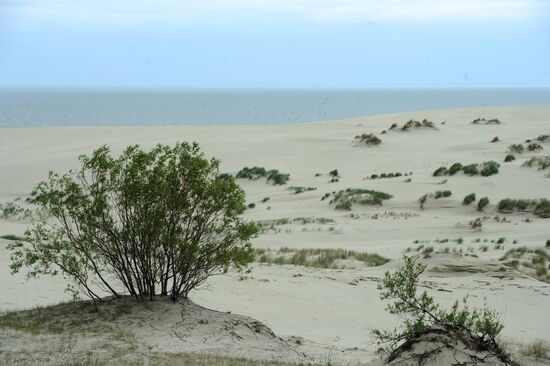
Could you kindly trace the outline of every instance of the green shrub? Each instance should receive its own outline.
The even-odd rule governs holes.
[[[471,194],[466,195],[463,200],[463,205],[467,206],[468,205],[469,205],[476,200],[476,196],[475,193],[471,193]]]
[[[461,306],[458,300],[448,311],[440,306],[426,291],[419,293],[418,284],[420,276],[426,269],[426,265],[417,262],[417,258],[404,256],[404,265],[393,273],[387,272],[378,287],[381,299],[388,302],[386,309],[389,313],[404,319],[401,327],[391,331],[373,330],[373,334],[380,342],[389,343],[393,351],[401,344],[410,340],[428,329],[440,327],[452,329],[458,329],[473,337],[478,344],[494,351],[494,354],[506,356],[500,349],[495,340],[503,329],[503,325],[499,320],[499,314],[485,306],[481,308],[470,308],[467,304],[467,299],[463,298]]]
[[[270,197],[265,197],[260,201],[263,203],[264,203],[270,200]]]
[[[448,174],[448,171],[446,167],[441,167],[439,168],[433,172],[433,176],[443,176]]]
[[[269,171],[262,167],[256,167],[250,168],[246,167],[237,172],[236,177],[238,179],[245,179],[256,180],[260,178],[267,178],[267,182],[276,185],[281,185],[286,184],[289,179],[289,174],[280,173],[278,170],[269,170]]]
[[[50,172],[48,180],[38,184],[35,202],[48,212],[55,221],[46,219],[36,224],[25,233],[29,246],[17,242],[8,246],[11,251],[11,268],[14,273],[27,266],[32,277],[61,274],[75,283],[69,288],[75,295],[80,288],[85,295],[101,302],[100,296],[94,292],[98,286],[116,298],[126,293],[140,300],[153,300],[157,295],[169,296],[174,300],[187,298],[189,292],[206,281],[213,274],[221,273],[231,267],[243,270],[254,258],[250,240],[258,231],[254,223],[244,221],[239,215],[245,201],[245,194],[232,176],[220,176],[218,159],[206,159],[197,144],[177,143],[174,147],[159,144],[149,151],[144,151],[137,145],[128,146],[119,157],[113,157],[107,145],[96,149],[91,156],[80,155],[80,169],[63,174]]]
[[[247,209],[254,209],[256,207],[255,203],[249,203],[247,207],[249,208]]]
[[[477,208],[479,211],[483,211],[483,210],[489,203],[489,199],[486,197],[482,197],[478,202]]]
[[[515,160],[515,156],[511,154],[507,154],[504,160],[504,162],[511,162]]]
[[[534,214],[540,217],[545,218],[550,218],[550,201],[546,199],[542,199],[536,206],[534,210]]]
[[[317,189],[316,187],[310,187],[294,186],[287,188],[295,193],[293,194],[301,194],[301,193],[309,191],[313,191]]]
[[[336,193],[332,192],[334,196],[330,202],[330,204],[334,204],[336,209],[350,210],[351,208],[352,204],[371,205],[382,205],[382,201],[392,198],[392,195],[387,193],[373,190],[365,189],[356,189],[348,188],[348,189],[340,191]]]
[[[479,173],[478,166],[478,164],[470,164],[463,167],[463,172],[466,174],[471,176],[480,174]]]
[[[329,172],[329,176],[334,178],[339,177],[339,173],[337,169],[335,169]]]
[[[512,153],[522,154],[525,150],[524,146],[521,144],[513,144],[509,146],[508,150]]]
[[[550,156],[546,156],[542,157],[533,157],[527,161],[522,164],[522,166],[529,167],[536,167],[540,170],[544,170],[545,169],[550,168]]]
[[[372,134],[364,134],[355,136],[355,140],[359,143],[366,145],[374,145],[374,146],[378,145],[382,143],[382,140],[375,135],[371,133]]]
[[[495,143],[500,141],[498,137],[499,136],[495,136],[491,141],[491,143]]]
[[[449,168],[448,173],[449,175],[453,175],[460,171],[463,167],[461,163],[455,163]]]
[[[542,150],[543,149],[542,145],[541,145],[537,143],[531,143],[527,146],[527,150],[531,152],[538,151]]]
[[[436,191],[434,195],[434,198],[437,199],[442,198],[440,197],[446,198],[451,196],[452,194],[452,192],[448,190],[444,190],[446,191]]]
[[[14,241],[22,241],[26,238],[11,234],[6,234],[8,235],[4,235],[0,236],[0,238],[7,240]]]
[[[425,194],[419,198],[418,201],[420,203],[420,207],[421,209],[424,208],[424,204],[426,203],[428,196],[428,194]]]
[[[481,165],[481,169],[480,174],[483,176],[490,176],[496,174],[498,174],[499,170],[499,165],[497,162],[493,161],[487,161],[489,162],[485,162]]]

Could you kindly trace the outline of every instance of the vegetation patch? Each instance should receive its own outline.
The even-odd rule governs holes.
[[[533,143],[529,143],[527,147],[527,150],[531,152],[537,152],[543,150],[543,146],[538,143],[532,142]]]
[[[370,133],[371,134],[363,134],[355,136],[354,142],[357,144],[372,146],[380,145],[382,142],[382,140],[374,134]]]
[[[267,170],[262,167],[253,167],[251,168],[245,167],[238,172],[237,171],[236,178],[239,179],[243,179],[256,180],[262,178],[266,178],[267,182],[276,185],[283,185],[287,183],[290,178],[289,174],[282,173],[275,169],[271,170]]]
[[[511,153],[522,154],[525,150],[524,146],[521,144],[513,144],[509,146],[508,151]]]
[[[512,154],[507,154],[505,157],[504,162],[511,162],[515,160],[515,156]]]
[[[538,169],[539,170],[545,170],[550,168],[550,155],[546,156],[540,157],[533,157],[523,163],[522,166],[527,167],[533,168],[533,167]]]
[[[260,263],[265,263],[283,265],[291,265],[318,268],[331,269],[343,269],[356,268],[356,262],[360,262],[368,266],[378,266],[386,263],[390,260],[377,254],[372,254],[350,250],[338,249],[293,249],[284,247],[277,250],[265,249],[256,249],[256,261]]]
[[[425,194],[418,199],[419,205],[420,203],[420,208],[423,209],[429,197],[430,198],[437,199],[450,197],[453,193],[449,190],[438,190],[438,191],[431,193],[429,193]]]
[[[532,277],[545,282],[550,282],[550,277],[547,270],[550,259],[550,255],[546,248],[535,248],[520,247],[509,250],[500,260],[505,262],[505,264],[518,270]]]
[[[547,199],[540,199],[536,200],[530,199],[502,199],[497,206],[499,211],[504,213],[523,212],[531,212],[538,216],[542,218],[550,218],[550,201]]]
[[[14,241],[22,241],[26,239],[23,237],[11,234],[6,234],[8,235],[4,235],[0,236],[0,238],[7,240]]]
[[[391,172],[389,173],[373,174],[365,179],[382,179],[395,178],[403,176],[408,176],[413,174],[412,172],[408,173],[403,173],[397,172],[393,173]]]
[[[432,175],[435,176],[440,176],[455,175],[457,172],[462,171],[466,174],[472,176],[476,175],[489,176],[496,174],[498,174],[500,165],[494,161],[487,161],[480,164],[475,163],[467,165],[463,165],[460,163],[455,163],[449,167],[441,167],[435,170]]]
[[[265,232],[271,230],[276,230],[277,226],[292,225],[297,225],[318,224],[323,225],[332,224],[336,221],[330,218],[318,217],[297,217],[295,218],[283,218],[271,220],[266,220],[256,221],[255,223],[261,232]]]
[[[392,124],[389,129],[390,130],[395,130],[408,131],[412,129],[429,129],[438,130],[434,123],[426,119],[421,120],[423,121],[413,120],[412,119],[402,124],[404,125],[400,126],[396,123]]]
[[[463,200],[463,205],[467,206],[469,205],[476,200],[476,195],[475,193],[471,193],[471,194],[466,195]]]
[[[377,205],[381,206],[383,201],[390,199],[394,196],[387,193],[373,190],[348,188],[348,189],[332,193],[332,198],[329,204],[334,206],[335,209],[342,210],[351,210],[353,204],[366,205]]]
[[[294,194],[300,194],[305,192],[317,190],[317,188],[315,187],[308,187],[296,186],[292,186],[288,188],[288,190],[293,191]]]
[[[498,119],[495,118],[491,119],[479,118],[477,118],[472,121],[472,124],[477,125],[499,125],[503,123]]]

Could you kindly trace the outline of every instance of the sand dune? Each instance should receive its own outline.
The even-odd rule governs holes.
[[[354,365],[380,362],[381,355],[369,331],[374,328],[393,328],[399,321],[385,312],[376,287],[384,271],[396,269],[403,254],[421,254],[428,267],[420,285],[447,306],[466,295],[476,306],[484,302],[501,313],[505,328],[502,335],[512,344],[524,344],[537,339],[550,340],[550,330],[547,311],[550,305],[550,285],[530,268],[513,268],[501,259],[509,250],[516,248],[544,248],[550,237],[550,221],[530,213],[499,213],[496,204],[503,198],[550,199],[550,171],[521,166],[532,157],[550,155],[550,141],[541,142],[542,150],[517,154],[513,162],[503,163],[509,146],[550,132],[550,107],[536,106],[503,107],[430,111],[356,118],[350,120],[296,125],[238,126],[73,127],[0,130],[0,202],[15,201],[23,206],[35,184],[46,177],[49,170],[64,171],[78,166],[76,157],[104,144],[110,145],[116,153],[130,143],[150,147],[159,142],[170,144],[180,141],[198,141],[207,155],[221,158],[223,171],[233,174],[244,167],[261,166],[291,174],[287,185],[275,186],[262,181],[239,180],[247,194],[247,201],[256,205],[244,213],[245,217],[255,221],[288,218],[290,223],[275,224],[252,242],[256,248],[342,248],[381,254],[391,261],[377,268],[360,265],[346,269],[323,269],[284,265],[255,264],[251,275],[244,277],[232,274],[212,278],[207,285],[192,294],[191,300],[209,309],[246,315],[265,323],[276,334],[268,343],[273,349],[267,352],[253,342],[261,342],[251,334],[237,346],[227,344],[228,356],[294,361],[295,350],[309,360],[324,360],[329,353],[334,361]],[[26,282],[23,275],[10,276],[7,240],[0,238],[0,310],[20,309],[67,300],[62,279],[43,278]],[[386,192],[394,196],[379,206],[353,204],[351,211],[336,210],[323,195],[349,188],[360,188]],[[438,168],[459,162],[464,165],[492,160],[500,164],[499,174],[489,176],[458,174],[435,177],[431,174]],[[191,342],[173,346],[157,332],[159,341],[151,343],[136,327],[135,337],[154,351],[188,351],[221,354],[224,343],[216,350]],[[0,218],[0,235],[21,235],[30,222],[30,218]],[[394,122],[400,125],[412,119],[432,121],[437,128],[389,129]],[[383,141],[371,146],[354,142],[355,136],[372,133]],[[418,200],[422,195],[445,190],[452,191],[451,197],[428,198],[421,210]],[[15,339],[10,345],[19,344],[12,330],[1,330],[2,340]],[[476,209],[477,199],[487,196],[490,201],[482,213]],[[475,118],[498,119],[502,124],[472,124]],[[468,206],[462,205],[462,199],[469,193],[476,193],[476,202]],[[296,194],[289,190],[290,186],[313,187],[317,189]],[[367,179],[384,173],[401,173],[400,177]],[[339,180],[333,183],[329,172],[338,169]],[[473,228],[470,223],[479,217],[482,228]],[[217,329],[205,328],[204,332],[218,333]],[[303,221],[292,218],[330,219]],[[500,142],[490,143],[496,135]]]

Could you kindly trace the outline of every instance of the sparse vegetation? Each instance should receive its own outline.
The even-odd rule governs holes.
[[[531,212],[538,216],[542,218],[550,218],[550,201],[547,199],[541,199],[537,200],[529,199],[504,199],[499,202],[498,206],[498,210],[503,213],[524,212]]]
[[[454,175],[458,172],[462,170],[466,174],[472,176],[481,174],[483,176],[490,176],[499,173],[499,164],[494,161],[489,161],[479,164],[469,164],[464,166],[460,163],[454,163],[450,168],[444,167],[439,168],[433,172],[433,176],[437,176]]]
[[[506,252],[506,253],[500,260],[505,262],[508,266],[513,267],[533,277],[546,282],[550,282],[550,277],[547,272],[548,265],[550,262],[550,255],[545,248],[536,248],[536,249],[525,247],[517,247]]]
[[[533,157],[528,160],[522,164],[522,166],[527,167],[535,167],[539,169],[537,170],[544,170],[550,168],[550,154],[549,156],[539,157]]]
[[[438,129],[433,122],[430,121],[426,119],[421,120],[423,121],[411,120],[410,120],[403,124],[403,126],[399,127],[398,123],[393,123],[389,129],[387,130],[394,130],[398,129],[402,131],[407,131],[411,129],[419,129],[424,128],[437,130]]]
[[[540,339],[536,339],[531,342],[523,347],[522,346],[521,353],[525,356],[529,356],[533,357],[537,359],[546,359],[550,358],[550,345],[546,342]]]
[[[390,173],[373,174],[369,177],[366,179],[382,179],[395,178],[403,176],[407,176],[412,175],[412,172],[410,173],[390,172]]]
[[[332,193],[333,197],[329,203],[339,210],[351,210],[353,204],[366,205],[382,205],[382,201],[392,198],[392,195],[384,192],[366,189],[357,189],[349,188],[347,189]]]
[[[508,151],[511,153],[522,154],[525,150],[524,146],[521,144],[513,144],[509,146]]]
[[[262,178],[266,178],[267,182],[275,185],[283,185],[287,183],[291,175],[282,173],[277,170],[267,170],[262,167],[255,167],[251,168],[245,167],[238,172],[237,171],[236,178],[239,179],[243,179],[256,180]]]
[[[332,224],[336,222],[331,218],[317,217],[297,217],[295,218],[283,218],[271,220],[266,220],[256,221],[255,224],[259,227],[260,232],[264,232],[270,230],[276,230],[277,226],[292,225],[300,225],[317,224],[321,225]]]
[[[355,140],[354,141],[358,144],[360,144],[370,146],[374,146],[378,145],[382,143],[382,140],[374,134],[370,133],[371,134],[363,134],[355,136]]]
[[[292,186],[288,188],[291,192],[292,190],[294,194],[300,194],[304,192],[313,191],[317,189],[316,187],[308,187],[296,186]]]
[[[484,125],[499,125],[503,123],[499,120],[495,118],[487,120],[488,119],[482,118],[477,118],[472,121],[472,124],[479,125],[483,124]]]
[[[538,143],[531,142],[533,143],[529,143],[527,147],[527,150],[531,152],[541,151],[544,148]]]
[[[377,254],[372,254],[341,249],[293,249],[284,247],[277,250],[263,249],[256,249],[256,261],[262,263],[266,263],[282,265],[290,265],[330,269],[339,269],[354,268],[357,266],[352,262],[361,262],[368,266],[378,266],[387,263],[389,260]]]

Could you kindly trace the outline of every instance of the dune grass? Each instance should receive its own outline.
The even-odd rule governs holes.
[[[378,266],[387,263],[389,260],[377,254],[353,251],[353,250],[320,248],[310,249],[295,249],[283,247],[277,250],[265,249],[256,249],[256,261],[260,263],[284,265],[291,265],[327,269],[341,269],[356,268],[352,263],[345,263],[350,261],[361,262],[368,266]]]

